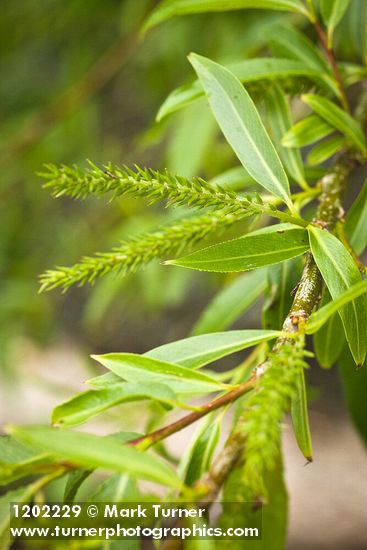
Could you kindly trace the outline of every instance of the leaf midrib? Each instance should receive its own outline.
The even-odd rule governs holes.
[[[260,338],[264,338],[264,335],[254,335],[251,339],[247,340],[243,340],[242,343],[238,342],[234,342],[226,345],[211,349],[207,356],[211,355],[216,352],[221,350],[226,351],[231,349],[240,345],[248,344],[251,340],[252,341],[256,340]],[[197,352],[195,354],[188,356],[181,360],[183,362],[193,360],[202,356],[203,353]],[[273,335],[269,334],[269,339],[277,337],[276,331],[270,331],[275,333]],[[250,343],[248,347],[252,346]],[[185,368],[189,368],[186,365]],[[200,337],[202,336],[198,336],[198,338]],[[180,362],[176,364],[180,364]],[[205,366],[205,364],[202,365]]]
[[[224,93],[226,100],[235,116],[240,122],[241,127],[243,128],[246,135],[249,141],[252,145],[257,155],[260,160],[261,165],[265,168],[266,172],[270,175],[270,179],[274,182],[276,189],[280,188],[280,193],[282,198],[285,199],[286,204],[289,204],[289,195],[285,191],[281,183],[270,169],[268,165],[263,158],[257,146],[253,140],[243,121],[242,117],[241,117],[231,101],[229,100],[229,96],[224,88],[218,79],[214,78],[218,85]],[[273,150],[274,154],[277,156],[275,148],[269,137],[268,141],[269,145]],[[211,78],[213,78],[212,73],[206,69],[204,69]],[[257,114],[261,128],[265,131],[260,118],[259,118]],[[259,183],[265,187],[262,182],[258,181],[257,177],[253,176]],[[249,170],[245,165],[246,170],[250,171]],[[238,81],[237,77],[233,77],[237,79]],[[278,163],[282,166],[280,162]]]
[[[238,259],[242,259],[272,255],[293,250],[303,250],[303,249],[307,250],[307,245],[299,245],[299,246],[288,248],[283,248],[277,251],[270,251],[259,254],[250,254],[238,256],[228,257],[220,259],[208,259],[198,260],[194,262],[196,263],[225,262],[234,260]]]

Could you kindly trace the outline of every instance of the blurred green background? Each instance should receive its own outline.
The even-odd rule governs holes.
[[[221,279],[161,268],[158,263],[128,278],[111,277],[97,283],[94,288],[73,289],[63,296],[58,291],[45,295],[38,295],[38,274],[55,265],[69,265],[85,254],[106,250],[124,238],[166,222],[176,214],[159,206],[149,207],[137,200],[120,200],[108,205],[108,199],[82,202],[52,199],[37,176],[45,162],[84,163],[88,158],[99,164],[111,161],[130,165],[137,164],[160,169],[166,167],[180,174],[211,177],[236,164],[233,155],[218,134],[213,118],[204,102],[185,110],[158,124],[154,121],[159,106],[173,88],[192,79],[193,75],[186,57],[191,50],[225,61],[251,56],[263,47],[267,30],[283,16],[273,12],[242,12],[181,18],[162,26],[141,40],[137,30],[144,16],[157,2],[149,0],[70,0],[64,3],[57,0],[4,0],[0,23],[0,64],[3,77],[0,92],[2,123],[0,160],[1,226],[0,236],[1,282],[0,335],[2,368],[14,371],[13,351],[23,337],[47,345],[65,336],[79,343],[92,343],[95,352],[128,342],[130,350],[141,351],[162,341],[185,335]]]

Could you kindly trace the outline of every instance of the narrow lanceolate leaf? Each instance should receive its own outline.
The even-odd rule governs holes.
[[[315,112],[332,126],[338,130],[350,140],[350,142],[366,155],[367,151],[366,138],[359,124],[347,113],[335,104],[326,98],[311,94],[306,94],[302,96],[302,100],[312,108]]]
[[[342,44],[348,45],[348,52],[351,57],[366,65],[367,59],[367,34],[366,30],[367,22],[367,3],[363,0],[353,0],[350,6],[340,24],[342,28],[339,34]]]
[[[334,132],[334,128],[320,117],[316,115],[311,115],[293,125],[284,135],[281,142],[284,147],[296,148],[305,146],[316,142]]]
[[[367,364],[365,363],[362,369],[354,369],[353,359],[347,347],[345,347],[343,352],[339,359],[338,364],[339,373],[343,392],[349,413],[358,432],[366,446],[367,444],[367,401],[366,397],[367,393]]]
[[[321,75],[318,79],[320,86],[326,86],[335,96],[340,97],[340,91],[337,83],[332,74],[330,67],[323,56],[320,51],[310,39],[303,33],[290,24],[283,24],[273,27],[270,31],[269,41],[273,52],[275,56],[289,58],[303,63],[305,67],[321,71]]]
[[[284,470],[282,460],[282,453],[278,452],[275,466],[265,471],[263,478],[266,494],[266,501],[262,507],[250,506],[235,508],[232,513],[233,517],[223,514],[219,524],[225,528],[235,524],[256,525],[257,519],[262,523],[262,540],[231,540],[221,541],[220,548],[224,550],[284,550],[286,543],[288,519],[288,496],[284,478]],[[254,496],[249,487],[244,474],[244,460],[240,460],[232,470],[229,477],[224,486],[223,500],[231,503],[238,502],[249,502],[253,500]]]
[[[304,33],[297,29],[295,25],[281,23],[271,29],[269,38],[272,49],[277,56],[293,59],[301,62],[307,67],[316,69],[331,74],[330,68],[319,50],[315,45]]]
[[[292,203],[290,197],[289,183],[286,174],[274,147],[266,131],[255,106],[249,95],[235,76],[225,68],[204,57],[191,53],[190,60],[198,76],[207,96],[212,111],[224,135],[245,168],[256,181],[270,192],[281,199],[292,209]]]
[[[248,329],[250,330],[238,330],[222,332],[218,332],[187,338],[152,349],[144,355],[159,360],[175,363],[190,369],[198,369],[219,359],[236,352],[257,345],[262,342],[276,338],[280,334],[276,331],[270,330]]]
[[[307,157],[307,160],[310,166],[318,165],[324,162],[333,156],[344,148],[348,144],[344,136],[335,135],[315,146],[310,152]]]
[[[340,316],[336,310],[313,336],[313,346],[318,364],[324,369],[330,369],[336,362],[344,348],[346,342],[343,325]],[[327,288],[325,288],[322,297],[320,309],[314,314],[316,315],[326,307],[335,304],[339,299],[333,302],[331,298],[330,293]],[[344,302],[338,306],[341,307],[346,303]]]
[[[137,482],[126,474],[123,475],[115,474],[103,481],[96,487],[89,499],[94,502],[139,502],[141,496]],[[131,550],[138,550],[141,546],[138,544],[136,547],[134,544]],[[112,546],[112,549],[115,550],[121,545],[119,544]],[[130,550],[130,543],[126,547]],[[127,548],[121,547],[125,550]],[[136,540],[135,542],[140,542]]]
[[[33,446],[56,454],[74,464],[88,468],[100,468],[104,470],[128,474],[133,477],[153,481],[163,485],[177,488],[181,486],[181,483],[173,471],[168,465],[149,454],[140,452],[132,447],[119,444],[111,439],[90,434],[40,426],[14,427],[8,428],[18,439]]]
[[[213,362],[219,359],[242,350],[276,338],[281,334],[277,331],[273,330],[260,330],[253,329],[249,330],[240,330],[220,332],[191,337],[161,346],[147,352],[144,357],[149,357],[163,361],[174,363],[190,369],[197,369]],[[97,377],[87,382],[96,387],[103,388],[110,387],[117,383],[121,383],[121,378],[109,372],[108,374]],[[190,388],[191,394],[193,387],[191,383]]]
[[[298,149],[287,149],[282,146],[281,140],[284,135],[292,126],[292,118],[290,108],[285,95],[281,87],[275,84],[270,90],[268,94],[266,103],[267,107],[267,112],[272,134],[276,144],[279,155],[285,166],[289,175],[304,188],[307,188],[301,154]]]
[[[308,461],[312,461],[313,454],[310,430],[309,425],[307,401],[307,396],[304,372],[303,371],[298,374],[297,385],[297,392],[292,400],[291,411],[291,416],[295,435],[299,448],[304,456]]]
[[[9,528],[11,520],[11,504],[16,503],[20,504],[29,502],[37,490],[37,482],[33,483],[10,491],[0,496],[0,548],[3,550],[10,548],[13,544],[14,540],[10,541],[10,533]]]
[[[233,281],[224,287],[214,298],[203,312],[192,330],[192,334],[196,335],[223,330],[227,328],[241,316],[263,293],[266,287],[266,272],[262,270],[257,270],[251,273],[246,273],[238,277]]]
[[[336,27],[343,17],[350,3],[350,0],[321,0],[320,6],[322,15],[324,22],[327,26],[328,34],[328,39],[329,47],[333,46],[332,45],[332,39],[334,31]]]
[[[94,471],[94,469],[75,469],[68,474],[64,492],[64,502],[73,502],[81,486],[84,482]],[[124,444],[142,435],[142,434],[134,432],[120,432],[104,436],[118,442]],[[102,485],[105,483],[109,485],[108,481],[111,477],[116,478],[116,477],[121,478],[130,477],[126,474],[116,474],[109,477]],[[96,490],[100,498],[97,502],[102,502],[104,499],[102,495],[102,491],[99,491],[100,486],[98,486]],[[109,501],[118,501],[118,494],[115,499],[112,495],[110,495]],[[98,500],[94,498],[95,493],[93,492],[89,500]],[[135,485],[138,480],[129,478]]]
[[[319,310],[313,313],[310,317],[306,327],[306,333],[311,334],[317,332],[328,320],[344,306],[367,292],[367,280],[360,280],[358,283],[350,287],[336,298],[322,306]]]
[[[177,396],[169,386],[164,384],[154,383],[147,384],[141,383],[121,383],[121,381],[112,388],[97,390],[91,390],[80,393],[55,408],[52,414],[52,420],[53,424],[59,424],[65,426],[74,426],[82,423],[88,420],[94,416],[121,403],[150,399],[161,403],[165,406],[170,408],[178,402]]]
[[[267,299],[264,305],[263,310],[262,323],[264,328],[268,329],[281,330],[285,319],[291,307],[293,299],[292,293],[298,282],[301,274],[302,266],[301,258],[294,258],[278,264],[270,266],[268,269]]]
[[[261,58],[247,59],[231,63],[226,66],[242,83],[247,85],[251,92],[251,87],[257,88],[259,83],[282,82],[294,78],[305,78],[311,81],[318,83],[323,75],[322,69],[315,67],[310,67],[301,61],[289,59],[277,58],[269,58],[263,57]],[[161,106],[157,115],[157,120],[160,121],[165,117],[203,97],[204,93],[203,87],[197,79],[192,83],[183,85],[172,91]]]
[[[173,391],[181,392],[183,388],[191,387],[192,394],[197,391],[202,392],[203,388],[209,391],[218,391],[226,387],[210,375],[187,368],[180,365],[167,362],[140,355],[128,353],[121,353],[117,354],[111,353],[92,357],[115,374],[128,382],[139,383],[144,383],[159,382],[168,384]]]
[[[80,488],[85,481],[89,478],[93,471],[94,470],[81,469],[77,469],[72,471],[68,474],[65,486],[64,493],[63,501],[69,503],[74,502],[76,496]]]
[[[346,88],[353,85],[363,81],[367,75],[367,68],[358,64],[352,63],[345,62],[337,64],[339,69],[343,83]]]
[[[13,481],[31,475],[36,472],[40,473],[49,471],[49,466],[53,461],[53,457],[48,453],[41,453],[34,449],[25,445],[9,436],[0,436],[0,485],[6,485]]]
[[[352,257],[340,241],[329,232],[310,225],[309,229],[311,250],[320,271],[334,301],[338,298],[352,286],[361,281],[361,275]],[[353,356],[357,365],[363,364],[366,355],[367,347],[367,299],[365,295],[362,295],[343,306],[339,311],[343,324],[347,340]]]
[[[198,251],[194,253],[175,260],[168,261],[167,264],[176,265],[196,270],[222,272],[232,272],[249,270],[280,262],[297,256],[307,251],[309,246],[306,230],[290,224],[280,224],[259,230],[239,238],[224,242]]]
[[[179,473],[185,484],[190,486],[203,476],[210,466],[211,460],[220,436],[221,426],[221,416],[215,418],[212,413],[203,419],[192,439],[188,448],[181,459],[179,467]]]
[[[151,14],[146,21],[143,27],[144,32],[170,18],[177,16],[210,12],[219,12],[244,9],[249,8],[288,11],[299,13],[309,16],[309,12],[301,0],[163,0]]]
[[[347,236],[351,245],[357,254],[359,255],[363,253],[367,245],[367,179],[346,218],[346,224],[345,228]]]
[[[318,364],[323,368],[330,368],[334,365],[341,353],[346,343],[343,326],[339,315],[335,309],[335,312],[315,334],[313,340],[315,353]],[[321,304],[323,307],[318,311],[321,311],[327,305],[332,303],[330,294],[327,289],[325,289]],[[340,304],[340,307],[345,304]]]
[[[323,369],[330,369],[337,361],[345,346],[346,342],[344,330],[340,317],[336,312],[329,320],[313,337],[314,350],[317,362]]]

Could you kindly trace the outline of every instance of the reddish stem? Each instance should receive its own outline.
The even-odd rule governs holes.
[[[193,412],[172,423],[146,435],[137,438],[129,442],[129,445],[136,446],[140,446],[145,449],[188,426],[213,411],[233,402],[254,388],[256,381],[256,374],[254,374],[247,382],[243,383],[231,391],[204,405],[200,409]]]
[[[327,57],[329,63],[333,72],[335,79],[337,82],[339,90],[341,95],[340,99],[343,106],[346,111],[350,114],[351,110],[349,104],[344,88],[341,76],[333,50],[329,46],[327,36],[319,21],[315,21],[314,24],[316,30],[320,41]]]

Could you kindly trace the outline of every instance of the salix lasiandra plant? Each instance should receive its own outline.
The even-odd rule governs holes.
[[[367,193],[365,184],[347,213],[344,204],[352,171],[357,180],[367,159],[367,116],[365,14],[359,0],[252,0],[166,0],[160,3],[145,23],[143,32],[175,16],[253,8],[292,13],[303,19],[309,33],[304,33],[285,15],[269,35],[267,56],[242,60],[240,55],[226,66],[194,53],[188,57],[198,79],[172,92],[159,109],[160,120],[205,98],[219,127],[253,189],[234,191],[221,175],[220,182],[180,176],[164,170],[109,165],[98,167],[90,162],[84,167],[47,165],[41,174],[53,196],[83,199],[91,196],[122,200],[126,195],[151,204],[164,200],[167,207],[180,207],[180,213],[173,223],[124,241],[111,250],[86,257],[73,266],[52,268],[41,276],[42,291],[90,283],[113,271],[120,277],[158,260],[166,264],[161,269],[187,269],[238,274],[209,304],[188,338],[160,346],[141,355],[125,352],[93,356],[107,371],[88,382],[91,388],[54,408],[51,427],[10,427],[11,445],[27,444],[28,456],[5,466],[2,477],[10,481],[37,472],[40,482],[28,487],[20,498],[31,499],[46,483],[67,475],[66,498],[71,501],[86,478],[97,468],[126,475],[129,480],[146,479],[170,488],[169,496],[190,495],[190,500],[243,499],[265,502],[262,549],[285,548],[286,492],[282,478],[281,429],[285,414],[290,413],[299,449],[309,462],[313,455],[308,419],[305,374],[308,358],[314,358],[325,369],[338,362],[353,418],[363,437],[367,436],[365,417],[367,410],[357,386],[367,382],[353,366],[364,367],[367,349],[367,285],[362,255],[367,244],[366,217]],[[144,400],[156,403],[162,412],[154,429],[142,435],[124,434],[121,440],[77,433],[71,429],[123,402]],[[202,422],[178,467],[162,445],[166,438],[198,420]],[[264,292],[263,329],[227,330],[248,308]],[[352,22],[355,26],[354,63],[338,59],[339,29]],[[209,367],[218,359],[251,348],[251,353],[235,369],[219,374]],[[233,426],[222,449],[217,449],[223,412],[233,404]],[[165,411],[176,408],[191,409],[174,422],[164,420]],[[309,177],[309,168],[316,165],[322,174],[315,180]],[[224,240],[226,230],[236,227],[237,237]],[[200,406],[193,405],[195,395],[204,399]],[[292,120],[296,110],[300,120]],[[116,480],[111,476],[111,492]],[[146,452],[153,446],[158,453]]]

